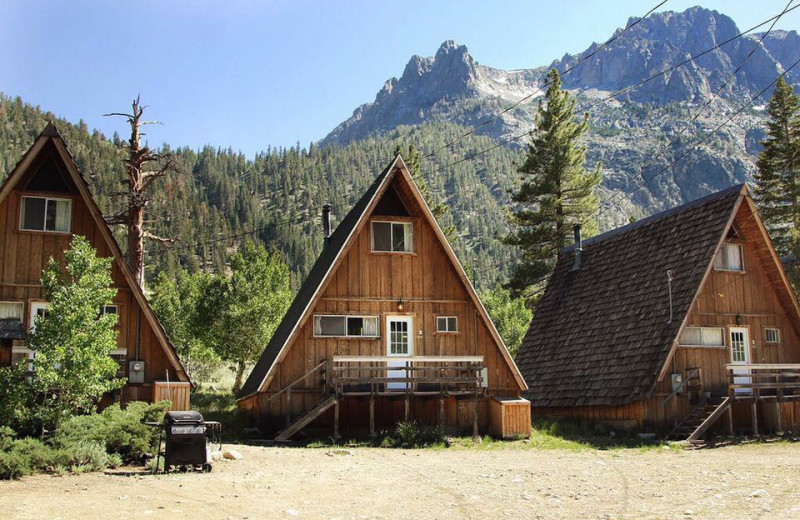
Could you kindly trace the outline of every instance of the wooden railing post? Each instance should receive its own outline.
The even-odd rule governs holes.
[[[291,386],[288,386],[286,394],[287,398],[286,399],[286,404],[285,423],[287,428],[291,425],[292,402],[292,393]]]

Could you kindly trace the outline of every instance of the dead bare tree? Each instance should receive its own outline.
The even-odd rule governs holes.
[[[121,182],[127,186],[127,190],[116,194],[127,198],[125,210],[106,219],[109,225],[123,225],[127,227],[127,242],[130,267],[137,282],[144,288],[144,239],[150,239],[169,244],[176,240],[156,236],[144,228],[144,208],[152,201],[147,192],[155,180],[164,177],[170,172],[178,171],[173,154],[153,152],[146,144],[142,147],[141,138],[145,135],[141,130],[142,125],[161,124],[157,121],[143,121],[142,116],[146,106],[141,105],[139,96],[132,101],[132,113],[109,113],[104,116],[120,116],[126,118],[131,128],[131,135],[128,142],[124,143],[128,156],[125,160],[127,167],[127,178]]]

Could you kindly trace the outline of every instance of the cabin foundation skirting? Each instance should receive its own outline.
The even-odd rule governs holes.
[[[414,397],[408,400],[408,414],[406,418],[406,399],[400,395],[391,397],[381,396],[374,399],[374,426],[377,434],[392,431],[397,424],[406,420],[432,426],[442,424],[440,417],[443,411],[443,423],[446,433],[453,435],[471,435],[473,431],[473,397],[458,398],[453,396],[442,399],[436,396],[426,397]],[[339,428],[341,434],[353,434],[370,432],[370,400],[368,396],[347,396],[339,398]],[[279,405],[270,407],[268,411],[258,406],[259,396],[254,396],[239,403],[240,408],[247,411],[254,419],[255,423],[265,435],[273,434],[285,428],[285,401]],[[320,392],[313,393],[296,393],[292,401],[292,416],[297,417],[314,407],[328,397]],[[478,427],[480,435],[488,435],[491,431],[491,419],[488,397],[481,397],[478,401]],[[308,427],[309,429],[324,428],[333,431],[334,425],[334,406],[316,418]],[[261,399],[265,398],[267,394],[262,394]]]
[[[674,399],[665,407],[658,398],[633,402],[627,405],[615,406],[550,407],[531,408],[532,419],[559,419],[593,423],[619,431],[638,432],[667,433],[690,412],[691,406],[686,399]],[[774,434],[780,432],[800,432],[800,401],[784,401],[779,404],[773,400],[756,400],[758,434]],[[753,399],[738,399],[731,406],[734,434],[753,435]],[[730,423],[727,414],[717,421],[709,431],[713,434],[725,435],[730,433]]]

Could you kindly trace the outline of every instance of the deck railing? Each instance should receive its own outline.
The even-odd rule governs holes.
[[[330,383],[339,395],[395,395],[403,393],[417,395],[474,395],[486,387],[483,356],[417,356],[405,357],[383,356],[333,356]]]
[[[729,397],[740,399],[744,398],[793,399],[800,398],[800,364],[727,364],[726,368],[728,381]]]

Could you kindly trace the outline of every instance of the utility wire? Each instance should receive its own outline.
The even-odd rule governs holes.
[[[677,142],[680,137],[684,134],[714,100],[718,94],[722,91],[735,76],[740,71],[753,55],[757,49],[761,47],[763,41],[770,33],[779,20],[788,10],[791,5],[795,0],[790,0],[784,9],[774,20],[766,32],[762,34],[748,54],[732,73],[728,75],[726,79],[700,108],[686,123],[671,141],[666,144],[656,155],[651,158],[649,165],[645,166],[640,170],[644,179],[644,171],[652,165],[655,159],[659,157],[665,157],[671,146]],[[613,205],[614,198],[621,196],[624,197],[624,192],[619,192],[610,198],[605,204]]]
[[[586,105],[581,106],[574,111],[578,112],[583,112],[637,88],[649,82],[691,62],[751,32],[765,25],[778,19],[787,13],[797,9],[800,5],[796,5],[754,26],[695,55],[691,56],[672,66],[664,70],[654,74],[635,84],[616,90],[607,96]],[[511,143],[529,135],[531,131],[527,131],[505,139],[487,148],[468,155],[431,171],[431,174],[440,172],[462,163],[476,158],[488,152]]]
[[[460,135],[455,139],[438,148],[425,156],[428,158],[432,158],[440,151],[453,145],[491,123],[503,115],[514,109],[524,102],[532,98],[549,86],[551,82],[548,80],[538,87],[534,91],[508,106],[495,115],[487,119]],[[573,65],[564,70],[560,75],[565,76],[594,56],[623,35],[630,29],[638,24],[646,18],[657,9],[664,5],[669,0],[663,0],[644,14],[642,17],[635,20],[626,26],[623,30],[616,34],[585,56],[580,59]]]

